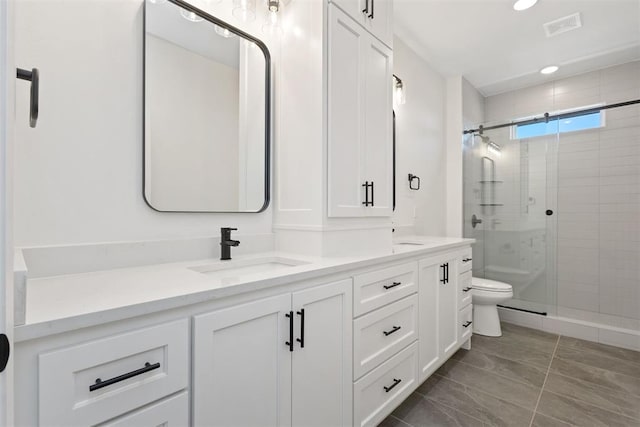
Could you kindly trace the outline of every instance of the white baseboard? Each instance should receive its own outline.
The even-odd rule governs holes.
[[[591,322],[563,317],[551,316],[544,316],[511,309],[498,307],[501,320],[505,322],[557,334],[629,349],[640,351],[640,331],[629,329],[619,328],[612,326]]]

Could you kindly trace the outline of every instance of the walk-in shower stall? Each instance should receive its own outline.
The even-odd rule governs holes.
[[[629,90],[616,92],[612,88],[622,85],[619,71],[617,82],[604,71],[581,79],[580,84],[597,88],[598,101],[586,105],[576,98],[571,108],[557,109],[561,84],[545,86],[557,97],[549,99],[550,108],[528,116],[517,115],[517,105],[526,103],[516,93],[485,100],[485,107],[495,111],[485,113],[493,120],[466,130],[464,136],[464,236],[476,239],[473,256],[474,276],[506,282],[513,286],[514,298],[503,305],[511,308],[547,315],[558,315],[636,329],[640,321],[640,125],[639,83],[625,82]],[[506,114],[513,110],[515,116],[495,120],[498,103]],[[623,72],[632,75],[640,69],[637,63]],[[607,90],[617,97],[614,103],[603,98]]]

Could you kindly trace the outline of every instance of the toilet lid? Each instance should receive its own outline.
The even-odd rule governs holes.
[[[506,283],[491,280],[487,279],[472,277],[472,288],[481,290],[485,290],[497,292],[508,292],[512,291],[512,286]]]

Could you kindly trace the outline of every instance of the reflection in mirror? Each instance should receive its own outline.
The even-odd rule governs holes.
[[[202,212],[258,212],[265,209],[269,201],[269,159],[270,125],[269,92],[269,52],[262,42],[178,0],[162,2],[145,0],[145,156],[144,193],[147,204],[159,211]]]

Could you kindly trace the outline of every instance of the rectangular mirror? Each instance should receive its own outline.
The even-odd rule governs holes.
[[[270,57],[267,47],[259,40],[180,0],[145,0],[144,97],[144,197],[150,207],[161,212],[261,212],[269,205],[269,161],[271,122],[270,97]]]

